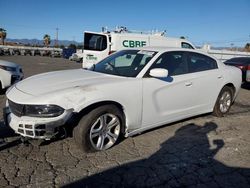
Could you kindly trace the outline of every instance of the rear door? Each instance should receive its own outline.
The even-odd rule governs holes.
[[[196,106],[197,111],[201,113],[206,113],[204,112],[212,111],[216,100],[221,89],[223,85],[223,76],[219,68],[218,67],[216,60],[213,59],[208,56],[201,54],[193,52],[188,52],[187,55],[187,62],[189,71],[190,83],[191,85],[192,83],[193,93],[193,97],[195,100],[193,101],[193,105]]]

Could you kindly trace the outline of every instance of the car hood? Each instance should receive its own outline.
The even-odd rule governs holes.
[[[61,91],[65,89],[68,89],[76,87],[90,87],[94,85],[103,83],[103,82],[107,83],[112,81],[117,81],[122,78],[117,76],[109,75],[81,69],[77,69],[75,70],[71,70],[51,72],[37,75],[35,76],[30,77],[16,84],[16,88],[21,91],[27,94],[35,96],[39,96],[45,94],[57,91]]]
[[[0,60],[0,65],[5,66],[14,67],[18,67],[19,65],[15,63],[3,60]]]

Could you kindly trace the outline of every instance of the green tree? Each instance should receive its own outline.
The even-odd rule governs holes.
[[[60,44],[60,48],[63,49],[66,47],[62,44],[61,46]]]
[[[76,49],[76,45],[75,44],[71,44],[67,47],[70,48]]]
[[[181,36],[180,39],[185,39],[185,37],[183,36]]]
[[[47,34],[45,34],[43,38],[44,42],[44,44],[47,48],[50,44],[51,42],[50,36]]]
[[[3,46],[4,44],[4,40],[6,39],[7,33],[5,29],[1,28],[0,29],[0,36]]]
[[[77,45],[77,49],[83,49],[83,45]]]

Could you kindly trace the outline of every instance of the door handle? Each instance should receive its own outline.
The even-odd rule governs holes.
[[[187,82],[186,81],[185,86],[192,86],[192,82]]]
[[[219,79],[223,78],[223,76],[221,75],[219,75],[218,78]]]

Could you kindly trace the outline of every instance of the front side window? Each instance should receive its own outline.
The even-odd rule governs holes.
[[[107,39],[106,35],[95,34],[91,33],[85,33],[84,38],[84,48],[85,50],[102,51],[106,49],[107,49]]]
[[[217,63],[215,60],[205,55],[200,54],[191,52],[189,52],[187,60],[188,62],[189,71],[190,73],[204,71],[209,70],[216,69],[218,68]]]
[[[167,69],[168,71],[168,75],[171,76],[179,75],[188,73],[187,65],[185,59],[185,53],[180,51],[177,51],[173,52],[167,52],[161,55],[151,67],[149,70],[153,69],[154,68],[160,68]]]
[[[153,58],[156,53],[156,52],[152,51],[142,50],[124,50],[109,56],[95,65],[93,71],[102,73],[115,75],[129,77],[136,77],[139,73],[149,61]]]

